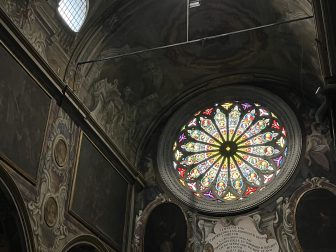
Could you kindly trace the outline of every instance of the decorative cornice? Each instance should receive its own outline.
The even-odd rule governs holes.
[[[304,194],[310,191],[318,189],[325,189],[330,191],[336,195],[336,186],[323,177],[312,177],[314,178],[309,178],[294,192],[290,198],[284,198],[282,197],[277,200],[276,214],[276,218],[274,222],[274,226],[276,233],[277,239],[280,245],[281,251],[292,252],[299,252],[303,251],[303,250],[298,239],[295,218],[297,206]]]

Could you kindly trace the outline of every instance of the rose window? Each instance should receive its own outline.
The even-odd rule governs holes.
[[[256,103],[229,102],[218,104],[198,112],[187,124],[183,126],[173,147],[175,159],[173,165],[178,175],[180,183],[194,192],[197,197],[203,197],[210,200],[238,200],[243,197],[245,198],[257,191],[262,189],[275,178],[286,158],[286,130],[275,114],[266,108]]]
[[[184,202],[190,206],[203,211],[220,212],[235,212],[257,206],[272,196],[283,187],[293,173],[299,160],[301,148],[301,135],[300,128],[294,113],[280,98],[261,89],[245,87],[230,87],[211,91],[203,94],[181,108],[167,124],[160,143],[158,157],[160,175],[168,189]],[[200,108],[196,111],[195,104]]]

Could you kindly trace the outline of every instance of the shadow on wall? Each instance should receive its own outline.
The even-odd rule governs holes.
[[[301,198],[297,207],[296,214],[297,233],[301,246],[305,252],[317,252],[321,251],[327,252],[336,250],[335,240],[336,228],[336,196],[331,192],[325,189],[316,189],[308,192]]]
[[[98,252],[100,251],[93,246],[88,244],[80,244],[78,245],[77,245],[69,249],[68,252]]]
[[[28,251],[27,247],[26,247],[24,231],[20,219],[19,214],[14,203],[7,190],[1,183],[0,186],[0,252],[9,252]]]
[[[153,210],[148,219],[145,230],[144,249],[145,252],[162,252],[185,251],[187,243],[187,226],[186,221],[184,215],[179,207],[173,204],[169,203],[165,203],[160,205]]]

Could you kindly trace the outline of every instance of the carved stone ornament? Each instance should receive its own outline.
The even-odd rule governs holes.
[[[46,49],[47,45],[46,38],[46,32],[40,30],[39,21],[37,17],[37,13],[36,9],[40,2],[39,0],[31,1],[16,1],[10,0],[6,2],[4,8],[7,14],[28,40],[44,59],[46,59]]]
[[[46,141],[47,146],[45,152],[41,158],[42,162],[40,166],[38,188],[38,195],[35,200],[28,202],[28,209],[32,223],[32,227],[35,238],[36,249],[40,252],[55,251],[59,248],[61,240],[66,238],[68,234],[68,230],[65,221],[65,206],[69,189],[68,181],[71,174],[69,173],[70,169],[66,169],[67,166],[74,162],[74,145],[68,143],[74,143],[75,133],[75,126],[71,121],[68,115],[53,102],[51,110],[51,114],[58,117],[50,120],[51,126]],[[69,158],[54,157],[55,148],[55,140],[62,139],[67,146],[71,146],[69,152]],[[64,162],[64,168],[60,170],[58,162]]]
[[[330,161],[328,158],[328,154],[330,151],[330,144],[326,135],[321,132],[322,125],[315,122],[311,124],[311,134],[307,136],[307,141],[305,157],[308,161],[308,167],[312,166],[313,161],[323,169],[328,172],[330,171]]]
[[[134,236],[132,244],[132,251],[137,252],[143,252],[144,250],[144,241],[145,231],[146,225],[152,211],[158,206],[162,204],[169,203],[173,203],[169,198],[161,194],[160,193],[155,200],[148,204],[144,210],[140,210],[138,215],[136,217]],[[190,230],[189,226],[186,228],[188,229],[187,233],[187,237],[190,237]],[[188,224],[187,217],[186,219],[186,223]],[[182,211],[181,209],[182,213],[185,213]]]
[[[84,234],[86,235],[81,235],[77,236],[71,240],[65,245],[61,251],[64,252],[68,252],[74,250],[78,251],[78,247],[77,246],[85,245],[89,245],[92,250],[89,251],[109,252],[107,251],[109,251],[102,242],[102,241],[97,238],[97,237],[90,234]]]
[[[44,210],[44,219],[46,223],[49,227],[53,227],[56,223],[58,218],[58,206],[56,201],[54,197],[50,197],[45,201]]]
[[[281,197],[277,200],[276,217],[274,224],[275,232],[282,252],[298,252],[303,250],[299,242],[296,227],[295,217],[297,206],[300,200],[304,194],[312,190],[317,189],[325,189],[330,191],[336,195],[336,186],[330,183],[326,178],[322,178],[314,177],[306,180],[300,188],[298,188],[290,198],[291,199]]]
[[[68,156],[68,149],[65,138],[59,137],[55,140],[53,154],[55,161],[59,167],[63,167],[66,163]]]
[[[248,216],[241,216],[234,218],[224,218],[216,220],[210,220],[202,219],[198,221],[198,227],[202,234],[202,246],[195,248],[195,251],[206,252],[237,252],[242,251],[247,252],[260,251],[279,252],[279,246],[276,240],[270,237],[260,228],[260,223],[261,217],[257,214],[252,217]]]
[[[161,194],[159,195],[158,195],[156,199],[147,205],[147,206],[144,210],[140,210],[137,216],[136,217],[134,233],[133,246],[133,251],[136,252],[142,252],[144,248],[144,243],[145,225],[148,218],[152,210],[157,206],[164,203],[172,201],[168,198],[167,198]]]

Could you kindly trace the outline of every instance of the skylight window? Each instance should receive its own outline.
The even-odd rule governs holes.
[[[78,32],[83,24],[85,20],[87,12],[88,7],[87,0],[62,0],[59,2],[58,11],[59,13],[63,19],[69,27],[69,28],[75,32]]]

